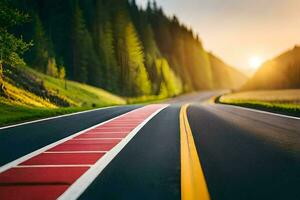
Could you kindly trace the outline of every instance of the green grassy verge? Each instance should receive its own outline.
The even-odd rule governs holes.
[[[28,67],[12,67],[6,66],[4,76],[6,94],[4,96],[0,96],[0,126],[12,124],[21,122],[71,113],[90,109],[115,105],[124,105],[127,103],[125,99],[102,89],[72,81],[67,81],[45,75],[34,70]]]
[[[156,103],[160,103],[167,100],[169,98],[161,96],[157,96],[153,95],[154,96],[146,96],[131,98],[127,98],[127,103],[130,104],[143,104]]]
[[[90,107],[79,107],[57,108],[52,109],[42,108],[32,108],[21,106],[15,105],[11,105],[0,103],[0,126],[8,125],[17,123],[22,122],[33,120],[50,117],[67,114],[86,110],[93,109]]]
[[[227,104],[245,107],[262,110],[265,111],[274,112],[276,113],[288,115],[300,117],[300,104],[288,103],[265,102],[264,101],[244,100],[239,100],[235,99],[235,100],[223,98],[224,97],[220,97],[216,99],[216,103]]]
[[[47,89],[66,99],[74,106],[86,106],[101,107],[105,106],[114,105],[126,104],[126,100],[118,96],[108,92],[100,88],[98,88],[88,85],[72,81],[66,81],[48,76],[44,74],[35,71],[31,69],[27,69],[33,74],[40,79],[44,81],[44,84]],[[66,88],[65,86],[66,83]]]

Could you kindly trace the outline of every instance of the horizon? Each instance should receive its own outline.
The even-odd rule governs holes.
[[[252,76],[263,63],[300,44],[300,38],[296,37],[300,35],[300,18],[297,10],[300,6],[300,1],[294,0],[288,0],[284,2],[277,0],[262,0],[255,2],[248,0],[243,1],[231,0],[220,2],[220,0],[188,0],[184,2],[176,0],[156,0],[158,6],[163,8],[164,12],[169,16],[175,15],[179,18],[180,22],[192,28],[195,33],[198,34],[206,50],[215,54],[225,62],[234,67],[248,76]],[[138,6],[146,7],[148,0],[136,0]],[[217,23],[224,19],[227,19],[218,26]],[[229,51],[228,47],[233,47]],[[271,4],[272,2],[272,6],[267,6]]]

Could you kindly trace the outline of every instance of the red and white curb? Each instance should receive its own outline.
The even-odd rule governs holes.
[[[45,200],[50,199],[77,199],[86,189],[92,182],[113,159],[137,133],[146,123],[162,110],[168,106],[164,104],[156,104],[143,107],[124,114],[63,139],[31,153],[1,167],[0,168],[0,199],[15,200],[20,199],[24,200],[29,199],[41,199]]]

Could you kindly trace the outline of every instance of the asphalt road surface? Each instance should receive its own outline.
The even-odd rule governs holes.
[[[211,199],[229,200],[266,199],[300,199],[300,119],[249,110],[239,107],[224,105],[218,105],[202,102],[219,92],[204,92],[184,96],[167,102],[169,106],[163,109],[139,106],[124,106],[111,108],[19,126],[11,128],[0,130],[0,165],[4,165],[54,142],[122,114],[126,114],[118,120],[124,121],[112,121],[110,125],[97,127],[89,131],[117,131],[130,138],[123,145],[118,144],[95,164],[91,175],[77,180],[69,190],[67,186],[62,191],[70,190],[75,185],[83,182],[87,187],[75,198],[84,199],[182,199],[181,193],[180,140],[180,130],[179,114],[181,106],[186,103],[191,103],[187,111],[188,119]],[[12,191],[21,185],[29,186],[28,180],[16,181],[14,175],[4,176],[0,175],[0,194],[7,195],[8,190]],[[124,124],[131,127],[136,127],[133,135],[126,133]],[[97,167],[102,168],[96,175]],[[123,124],[123,128],[113,127]],[[30,199],[27,195],[20,199]],[[138,126],[142,119],[146,121]],[[133,110],[137,111],[135,113],[129,112]],[[24,165],[17,168],[23,169]],[[113,151],[117,148],[121,151]],[[88,179],[93,175],[94,179]]]

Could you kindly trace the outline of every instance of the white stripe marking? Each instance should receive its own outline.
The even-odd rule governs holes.
[[[84,153],[88,153],[86,154],[91,153],[105,153],[109,151],[57,151],[59,152],[51,151],[47,151],[42,153],[49,154],[74,154],[79,153],[77,154]]]
[[[40,122],[46,121],[54,119],[66,117],[75,115],[79,114],[88,113],[90,112],[102,110],[116,107],[120,107],[118,106],[112,106],[108,107],[101,108],[90,110],[78,112],[62,115],[52,117],[36,120],[31,121],[27,122],[20,123],[13,125],[6,126],[2,127],[0,127],[0,130],[12,128],[24,125]]]
[[[121,140],[124,138],[80,138],[76,139],[71,139],[73,140],[77,140],[81,141],[88,140],[86,141],[95,140]]]
[[[129,131],[119,132],[105,132],[107,131],[104,132],[100,131],[102,132],[98,131],[96,132],[92,131],[94,132],[85,133],[89,135],[98,134],[122,134],[130,132]]]
[[[93,126],[87,129],[83,130],[79,132],[69,136],[58,141],[48,145],[31,153],[30,153],[15,160],[0,167],[0,173],[1,173],[27,160],[50,149],[69,140],[86,132],[87,131],[91,130],[98,126],[102,125],[119,118],[126,115],[130,113],[133,113],[140,109],[145,108],[143,107],[136,109],[123,114],[101,123]]]
[[[300,117],[296,117],[282,114],[275,113],[261,110],[249,108],[244,107],[240,106],[231,105],[227,104],[217,104],[219,105],[223,105],[236,108],[249,111],[256,112],[264,114],[272,115],[280,117],[287,118],[291,119],[300,120]]]
[[[130,132],[128,136],[124,139],[111,150],[108,152],[100,159],[85,173],[70,186],[58,199],[61,200],[74,200],[79,198],[80,196],[87,188],[93,181],[103,170],[113,159],[126,145],[137,133],[142,127],[156,115],[161,111],[167,107],[169,105],[166,105],[153,113],[132,131]]]
[[[93,165],[19,165],[12,168],[48,168],[63,167],[90,167]]]

